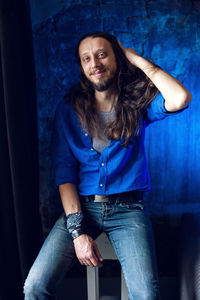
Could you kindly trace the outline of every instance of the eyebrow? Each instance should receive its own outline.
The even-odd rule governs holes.
[[[101,51],[105,50],[104,51],[106,50],[104,48],[100,48],[96,50],[96,52]],[[87,51],[83,53],[80,55],[82,56],[88,53],[90,51]]]

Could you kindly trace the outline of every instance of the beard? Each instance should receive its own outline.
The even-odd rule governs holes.
[[[94,89],[100,92],[106,91],[107,90],[114,85],[115,81],[116,81],[117,73],[116,71],[112,71],[109,78],[105,79],[101,79],[100,78],[99,83],[95,83],[89,79],[87,77],[87,79],[90,83]]]

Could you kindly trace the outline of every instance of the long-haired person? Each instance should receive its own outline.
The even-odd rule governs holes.
[[[176,79],[156,65],[140,56],[134,49],[124,47],[113,35],[103,32],[95,32],[86,35],[79,41],[76,51],[76,55],[80,70],[80,83],[72,88],[70,92],[58,106],[55,119],[55,130],[53,135],[52,154],[55,173],[55,182],[58,187],[64,210],[63,214],[58,220],[45,241],[37,258],[30,271],[24,286],[25,300],[34,300],[55,299],[57,287],[71,266],[74,258],[77,257],[81,264],[87,266],[101,266],[103,261],[102,257],[95,242],[98,235],[104,231],[107,235],[113,246],[121,264],[128,290],[130,300],[154,300],[159,299],[159,288],[157,275],[155,253],[151,226],[143,199],[143,193],[150,189],[150,181],[145,156],[144,141],[145,129],[150,123],[178,113],[185,109],[189,104],[192,97],[189,91]]]

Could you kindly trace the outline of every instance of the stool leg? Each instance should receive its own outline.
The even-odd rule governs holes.
[[[128,291],[125,281],[124,276],[122,270],[121,271],[121,300],[127,300],[129,299],[128,295]]]
[[[87,267],[87,286],[88,300],[99,300],[99,272],[98,267]]]

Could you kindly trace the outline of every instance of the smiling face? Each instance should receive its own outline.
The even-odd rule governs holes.
[[[116,59],[112,48],[110,43],[106,39],[99,37],[94,38],[88,37],[81,41],[79,48],[79,53],[81,64],[82,70],[86,77],[92,84],[96,90],[101,92],[109,89],[114,82],[115,77],[117,69]]]

